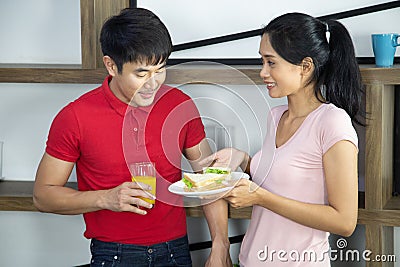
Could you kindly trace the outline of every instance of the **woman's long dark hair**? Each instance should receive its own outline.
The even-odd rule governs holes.
[[[332,103],[338,107],[344,109],[355,123],[363,125],[362,119],[365,115],[361,113],[361,105],[363,89],[359,67],[355,55],[353,43],[350,35],[346,28],[339,22],[334,20],[323,22],[309,15],[300,13],[287,13],[272,20],[268,25],[263,28],[262,34],[268,34],[270,42],[274,50],[284,59],[292,64],[300,65],[304,58],[308,57],[312,58],[315,68],[313,75],[308,83],[315,83],[315,87],[314,92],[318,100],[322,102]],[[320,97],[321,93],[324,99]]]

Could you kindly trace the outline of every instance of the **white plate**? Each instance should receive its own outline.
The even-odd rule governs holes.
[[[185,185],[181,180],[172,184],[168,187],[168,190],[172,193],[188,197],[198,197],[207,195],[211,195],[221,193],[229,190],[233,188],[232,186],[228,186],[226,187],[213,190],[197,192],[188,192],[183,189]],[[249,175],[245,173],[241,172],[232,172],[231,175],[232,175],[232,179],[233,181],[238,180],[242,178],[247,179],[249,179]]]

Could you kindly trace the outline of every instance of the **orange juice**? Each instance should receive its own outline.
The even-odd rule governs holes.
[[[131,178],[133,182],[139,182],[145,184],[150,185],[152,189],[149,191],[152,195],[156,196],[156,177],[154,176],[135,176]],[[155,200],[141,197],[142,199],[151,204],[155,204]]]

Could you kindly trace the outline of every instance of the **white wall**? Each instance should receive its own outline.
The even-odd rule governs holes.
[[[80,0],[37,0],[33,1],[17,0],[0,0],[0,34],[1,38],[0,47],[0,63],[32,63],[55,64],[81,64],[80,34]]]
[[[80,43],[79,0],[37,0],[33,1],[13,0],[2,0],[0,4],[0,25],[7,25],[0,28],[0,63],[47,63],[80,64]],[[48,130],[52,119],[61,107],[97,85],[53,84],[0,84],[0,140],[4,141],[4,165],[3,174],[7,180],[33,180],[37,165],[43,152]],[[302,10],[317,16],[384,2],[367,0],[345,1],[334,1],[322,6],[319,1],[286,1],[274,2],[255,0],[236,3],[232,1],[209,1],[191,2],[175,0],[165,1],[138,1],[140,6],[148,5],[166,22],[173,36],[174,43],[179,43],[257,28],[279,13],[291,10]],[[65,216],[26,212],[0,212],[0,266],[12,267],[27,266],[71,266],[89,263],[89,255],[88,242],[82,235],[84,228],[82,216]],[[210,131],[216,120],[227,126],[231,127],[233,144],[254,153],[262,142],[263,123],[266,106],[279,104],[265,97],[265,92],[254,87],[210,85],[206,86],[184,86],[179,87],[190,95],[197,99],[201,113],[206,115],[213,110],[220,112],[215,121],[205,119],[205,125],[209,126],[207,134],[211,139],[216,136]],[[344,20],[351,28],[359,56],[372,56],[370,47],[369,34],[373,31],[399,31],[399,9],[368,15],[357,18]],[[251,40],[231,44],[217,45],[191,51],[176,53],[172,57],[257,57],[258,37]],[[203,219],[188,218],[190,242],[204,241],[208,239],[207,227]],[[204,95],[228,103],[241,111],[245,118],[239,117],[228,108],[216,110],[201,102]],[[247,220],[230,220],[230,235],[243,234],[247,225]],[[358,227],[356,234],[348,241],[357,247],[363,248],[363,227]],[[194,262],[200,266],[209,251],[205,250],[193,253]],[[400,231],[396,228],[395,247],[399,250]],[[233,245],[231,250],[235,263],[239,246]],[[258,130],[246,133],[244,126],[250,124]],[[250,105],[245,104],[239,96],[243,97]],[[207,11],[208,16],[202,15],[200,11]],[[248,143],[248,135],[253,142]],[[222,145],[219,140],[216,145]]]
[[[216,1],[197,1],[175,0],[164,1],[152,0],[138,0],[138,6],[151,9],[163,19],[171,32],[173,43],[177,44],[257,29],[265,25],[273,18],[287,12],[303,12],[317,17],[388,2],[383,0],[324,1],[323,5],[320,0],[297,1],[292,0],[270,1],[261,0],[241,1],[220,0]],[[351,18],[340,20],[349,30],[354,40],[357,56],[373,56],[370,37],[370,33],[393,32],[400,32],[399,26],[400,8],[373,13]],[[259,36],[253,38],[235,41],[173,53],[172,58],[236,58],[259,58],[258,51]],[[399,48],[396,55],[400,55]]]
[[[4,211],[0,213],[0,234],[1,238],[0,247],[0,266],[5,267],[24,267],[28,266],[35,267],[69,267],[87,264],[90,262],[89,240],[83,239],[84,225],[82,216],[65,216],[32,212],[6,212]]]
[[[35,175],[36,168],[40,160],[43,153],[48,131],[53,118],[62,107],[82,94],[98,85],[56,84],[18,84],[0,83],[0,140],[4,141],[3,153],[3,176],[9,180],[32,180]]]

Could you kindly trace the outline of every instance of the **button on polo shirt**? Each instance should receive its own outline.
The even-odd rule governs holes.
[[[144,136],[146,120],[147,120],[149,114],[149,110],[139,107],[135,108],[128,108],[126,115],[124,127],[128,127],[129,131],[132,136],[132,139],[133,145],[131,149],[135,148],[137,153],[143,153],[146,151],[140,151],[145,149],[145,140]]]

